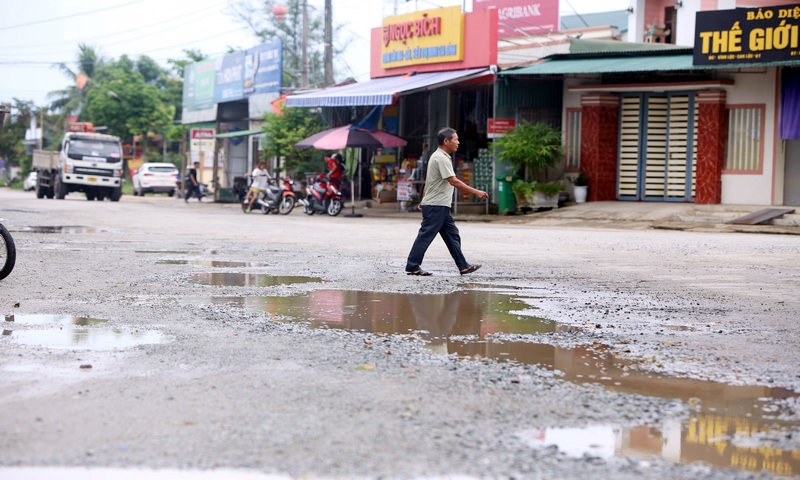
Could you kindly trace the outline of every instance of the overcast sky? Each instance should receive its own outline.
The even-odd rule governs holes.
[[[103,57],[116,59],[125,54],[134,59],[141,55],[148,55],[166,68],[168,58],[184,58],[183,49],[197,49],[213,58],[224,54],[230,47],[241,50],[255,46],[260,42],[240,23],[227,14],[228,0],[87,0],[75,1],[53,0],[2,0],[0,8],[0,101],[10,101],[14,98],[33,101],[38,106],[48,104],[47,93],[68,87],[70,81],[52,65],[63,61],[74,69],[79,44],[84,43],[95,47]],[[333,0],[334,24],[341,27],[336,39],[347,48],[343,57],[336,65],[337,80],[350,76],[362,81],[369,79],[369,30],[380,25],[383,17],[412,10],[464,4],[471,11],[471,0]],[[560,12],[565,15],[624,9],[631,0],[560,0]],[[322,11],[324,0],[309,0],[309,5]]]

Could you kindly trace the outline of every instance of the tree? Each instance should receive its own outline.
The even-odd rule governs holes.
[[[108,126],[108,133],[119,136],[125,140],[131,140],[136,134],[145,137],[150,132],[165,132],[171,124],[175,114],[175,107],[169,103],[166,93],[156,86],[147,82],[143,74],[136,69],[136,64],[124,55],[119,61],[106,63],[96,73],[93,88],[89,91],[86,101],[85,118],[97,125]]]
[[[49,93],[48,97],[54,99],[49,107],[63,115],[61,116],[72,115],[81,116],[83,111],[88,93],[92,87],[93,78],[98,67],[103,65],[105,61],[94,48],[85,44],[80,44],[77,59],[77,71],[71,69],[64,63],[60,63],[56,66],[74,83],[67,88]]]
[[[319,131],[321,127],[319,117],[311,109],[299,108],[283,108],[281,114],[267,113],[265,117],[265,124],[264,129],[266,136],[264,147],[264,153],[268,156],[275,156],[279,158],[283,158],[285,162],[284,167],[291,176],[301,171],[315,170],[320,167],[311,165],[311,160],[317,152],[313,150],[302,150],[295,148],[294,144]]]

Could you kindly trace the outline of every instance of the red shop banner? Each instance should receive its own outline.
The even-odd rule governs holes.
[[[498,13],[498,34],[500,38],[528,35],[538,35],[558,31],[558,0],[473,0],[473,11],[481,10],[496,9]]]

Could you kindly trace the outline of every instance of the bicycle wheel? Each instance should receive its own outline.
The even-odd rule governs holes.
[[[0,267],[0,279],[3,279],[9,275],[14,268],[16,257],[15,245],[10,233],[1,223],[0,225]]]

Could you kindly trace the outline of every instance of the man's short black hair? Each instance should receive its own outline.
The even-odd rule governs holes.
[[[455,134],[456,130],[450,127],[444,127],[438,131],[437,136],[437,144],[440,146],[444,144],[445,140],[452,138],[453,134]]]

